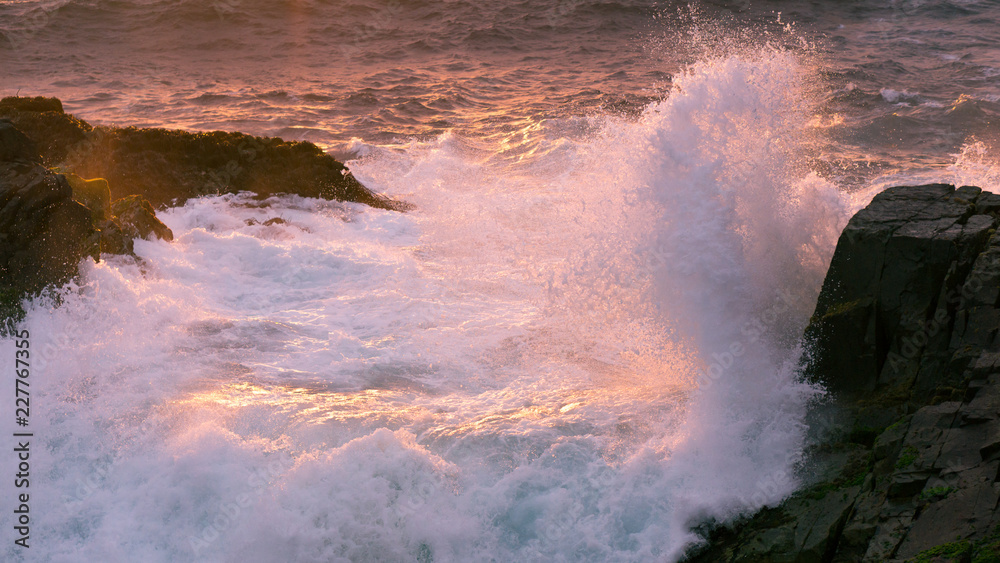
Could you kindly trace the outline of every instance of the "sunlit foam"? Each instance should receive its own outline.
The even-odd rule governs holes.
[[[51,468],[51,495],[38,498],[54,562],[66,553],[95,560],[330,560],[334,559],[549,560],[572,552],[592,561],[674,560],[697,538],[689,528],[704,518],[728,518],[778,500],[795,488],[794,466],[804,446],[803,412],[816,390],[795,379],[796,343],[844,216],[836,189],[797,166],[810,121],[799,93],[804,69],[784,50],[765,50],[705,60],[676,78],[671,95],[636,118],[604,117],[547,122],[522,134],[540,139],[535,151],[494,158],[490,149],[452,134],[392,151],[373,149],[351,167],[368,186],[415,202],[417,209],[407,215],[294,197],[275,197],[262,204],[245,195],[198,199],[160,214],[176,235],[174,243],[136,241],[141,263],[119,258],[88,265],[81,286],[65,291],[61,304],[35,302],[28,319],[40,347],[58,343],[37,383],[52,392],[40,406],[41,433],[62,437],[40,462]],[[77,480],[94,482],[79,495]]]

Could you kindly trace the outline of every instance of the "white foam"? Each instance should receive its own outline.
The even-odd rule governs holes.
[[[985,142],[974,139],[970,139],[956,156],[956,162],[948,169],[949,177],[945,179],[956,186],[969,185],[974,185],[994,193],[1000,192],[1000,156],[995,148]]]
[[[921,96],[917,93],[913,93],[906,90],[900,91],[889,88],[881,88],[880,93],[881,97],[886,101],[890,103],[899,104],[917,103],[921,101]]]
[[[38,483],[38,551],[46,560],[241,561],[432,560],[675,560],[696,538],[689,527],[705,518],[727,518],[776,502],[795,488],[794,466],[803,447],[803,413],[815,390],[795,378],[796,345],[847,209],[834,187],[800,170],[799,156],[811,133],[800,93],[804,71],[787,52],[764,49],[742,55],[705,60],[675,78],[672,94],[633,121],[607,117],[535,128],[531,151],[510,154],[451,134],[391,152],[369,147],[352,168],[366,184],[413,201],[418,210],[405,215],[294,197],[271,198],[264,207],[241,195],[201,199],[162,214],[177,240],[136,243],[143,264],[117,259],[87,266],[82,287],[67,288],[61,306],[33,303],[27,325],[46,364],[36,370],[39,470],[50,477]]]

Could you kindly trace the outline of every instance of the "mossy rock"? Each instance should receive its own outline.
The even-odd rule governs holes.
[[[72,173],[64,175],[73,190],[73,199],[79,202],[90,209],[95,223],[108,219],[112,215],[111,204],[111,193],[108,181],[102,178],[86,179]]]
[[[55,98],[46,98],[8,97],[0,100],[0,118],[7,118],[21,131],[33,140],[41,154],[44,163],[51,167],[63,162],[72,151],[86,141],[88,133],[94,129],[91,125],[69,114],[64,113],[61,102]]]
[[[897,458],[895,466],[897,470],[902,470],[907,468],[913,464],[918,457],[918,451],[912,444],[904,447]]]
[[[940,545],[922,552],[912,559],[909,563],[946,563],[967,561],[973,548],[972,544],[967,539]]]
[[[867,307],[871,306],[871,301],[864,299],[856,299],[856,300],[835,304],[829,307],[823,315],[822,319],[826,319],[841,315],[848,314],[860,307]]]
[[[99,237],[99,241],[100,253],[105,254],[130,255],[134,255],[134,237],[128,232],[123,227],[118,221],[112,219],[104,222],[101,226]]]
[[[250,191],[261,197],[284,193],[365,204],[377,208],[400,211],[411,209],[411,205],[373,193],[358,182],[344,165],[310,142],[288,142],[278,138],[257,137],[240,133],[219,131],[199,133],[154,128],[116,127],[95,127],[62,111],[61,103],[53,98],[4,98],[0,103],[0,118],[6,118],[35,142],[45,164],[74,172],[84,177],[108,179],[114,197],[142,195],[154,206],[181,204],[188,199],[202,196]]]
[[[63,107],[61,102],[58,98],[38,96],[36,97],[26,97],[14,96],[3,98],[0,102],[0,108],[14,110],[30,112],[49,112],[64,113]]]
[[[152,206],[147,200],[137,195],[132,195],[117,200],[111,205],[111,210],[122,232],[131,238],[140,238],[147,239],[154,237],[161,240],[172,241],[174,237],[172,231],[158,219]]]

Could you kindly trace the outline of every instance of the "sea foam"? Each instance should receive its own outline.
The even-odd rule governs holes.
[[[40,478],[35,484],[39,560],[247,561],[432,560],[616,561],[675,560],[698,538],[690,529],[709,519],[724,520],[776,502],[794,490],[805,440],[804,413],[819,390],[797,379],[798,341],[849,205],[835,187],[804,170],[801,155],[810,142],[802,84],[809,72],[785,51],[769,48],[698,62],[676,77],[670,94],[634,119],[604,116],[535,124],[531,150],[512,152],[449,134],[391,151],[373,148],[351,168],[368,186],[415,202],[417,211],[401,214],[295,197],[274,197],[262,203],[244,195],[201,198],[161,214],[176,236],[174,243],[138,241],[139,262],[118,258],[86,265],[79,285],[64,288],[60,301],[34,300],[27,321],[39,362],[32,376]],[[24,552],[7,551],[7,560],[26,560]]]

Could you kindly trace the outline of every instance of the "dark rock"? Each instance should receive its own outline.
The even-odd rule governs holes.
[[[287,142],[277,138],[264,138],[225,132],[192,133],[161,129],[95,127],[63,112],[55,99],[4,98],[0,103],[0,118],[8,118],[38,144],[46,164],[73,171],[84,177],[106,178],[112,187],[112,197],[140,194],[156,206],[181,203],[191,197],[248,191],[263,197],[283,193],[361,203],[374,207],[402,211],[410,208],[409,204],[392,200],[371,192],[357,181],[345,166],[309,142]]]
[[[941,493],[930,498],[902,539],[894,556],[899,560],[909,560],[924,551],[959,539],[989,535],[991,518],[1000,497],[1000,490],[993,484],[1000,462],[993,462],[957,475],[951,481],[952,486],[939,486]]]
[[[0,100],[0,118],[7,118],[20,130],[33,140],[38,148],[45,164],[54,166],[64,161],[74,148],[81,147],[87,136],[93,129],[89,124],[63,112],[61,101],[54,98],[41,98],[7,97]]]
[[[785,517],[776,521],[771,511],[762,523],[752,521],[734,537],[730,537],[727,542],[720,542],[689,560],[698,562],[734,561],[765,561],[812,562],[819,563],[827,560],[832,553],[859,496],[862,487],[855,485],[822,492],[807,491],[790,499],[781,507],[780,514]]]
[[[102,223],[99,234],[100,253],[106,254],[129,255],[134,255],[134,238],[137,238],[130,232],[126,232],[118,220],[110,219]]]
[[[116,218],[121,230],[128,235],[130,239],[139,238],[148,239],[155,236],[159,240],[173,241],[173,232],[157,218],[151,204],[141,196],[132,195],[116,200],[111,207],[111,212]]]
[[[903,473],[894,475],[890,483],[887,494],[889,498],[911,497],[921,492],[931,475],[919,473]]]
[[[72,199],[73,190],[62,176],[50,172],[40,165],[29,165],[0,162],[0,233],[3,237],[0,247],[0,288],[13,294],[34,294],[51,284],[64,283],[77,274],[77,266],[82,258],[94,253],[90,239],[94,232],[90,211]]]
[[[976,210],[976,214],[995,214],[1000,213],[1000,195],[989,193],[985,193],[980,196],[977,201]]]
[[[851,219],[840,239],[806,336],[813,344],[812,375],[836,392],[857,397],[877,391],[884,392],[899,386],[907,392],[918,382],[920,360],[933,359],[938,370],[949,363],[949,330],[963,286],[980,252],[985,248],[998,220],[991,215],[976,214],[980,189],[965,187],[958,191],[951,185],[933,184],[924,186],[891,188],[876,196],[870,204]],[[929,394],[936,385],[920,381],[921,391]]]
[[[65,174],[67,181],[73,189],[73,198],[91,210],[94,223],[97,224],[110,218],[112,214],[111,205],[110,187],[107,181],[101,178],[93,179],[84,179],[74,174]]]
[[[974,387],[977,391],[973,396],[966,400],[966,403],[960,411],[961,421],[962,426],[980,424],[996,420],[1000,415],[1000,388],[992,386],[985,386],[980,382]],[[969,388],[973,388],[971,384]]]
[[[64,111],[60,100],[56,98],[42,97],[22,97],[16,96],[4,98],[0,103],[5,107],[14,110],[39,113],[44,112],[48,112],[63,113]]]
[[[810,512],[799,522],[803,532],[797,535],[798,551],[796,561],[803,562],[821,562],[827,559],[832,552],[857,499],[860,487],[855,486],[831,492],[819,502],[814,505],[806,507]]]
[[[887,428],[877,437],[874,444],[872,453],[876,461],[892,458],[897,454],[908,432],[910,419],[906,418]]]
[[[63,176],[52,173],[40,165],[3,162],[0,166],[0,233],[3,237],[0,247],[0,285],[4,289],[24,293],[36,293],[49,284],[66,282],[76,274],[79,261],[94,250],[88,242],[95,231],[89,210],[72,199],[72,190]]]
[[[9,331],[12,325],[22,314],[20,303],[23,297],[37,294],[49,286],[61,285],[77,275],[81,260],[89,256],[99,260],[101,253],[134,254],[133,239],[142,235],[173,239],[170,230],[157,219],[149,203],[135,195],[115,207],[122,216],[120,220],[112,216],[109,185],[103,179],[87,180],[71,175],[57,174],[42,166],[28,139],[8,122],[0,121],[0,271],[0,316],[4,321],[0,332]]]
[[[979,449],[980,456],[982,460],[987,462],[996,460],[1000,455],[1000,432],[993,432]]]
[[[41,158],[32,141],[14,126],[12,122],[8,120],[0,119],[0,162],[14,162],[37,163],[41,163]]]
[[[708,547],[690,555],[689,561],[821,561],[825,562],[888,561],[995,561],[1000,554],[1000,389],[1000,236],[996,236],[1000,198],[975,187],[938,185],[893,188],[882,193],[852,219],[840,239],[807,334],[814,347],[804,372],[829,386],[844,430],[831,436],[852,436],[847,429],[882,425],[874,442],[864,442],[869,462],[858,477],[827,452],[844,446],[836,442],[817,444],[815,474],[826,480],[743,522],[713,531]],[[827,497],[846,491],[849,512],[831,504],[822,526],[813,525],[806,542],[798,535],[803,525],[818,521],[813,506],[802,501],[815,490],[825,490]]]

